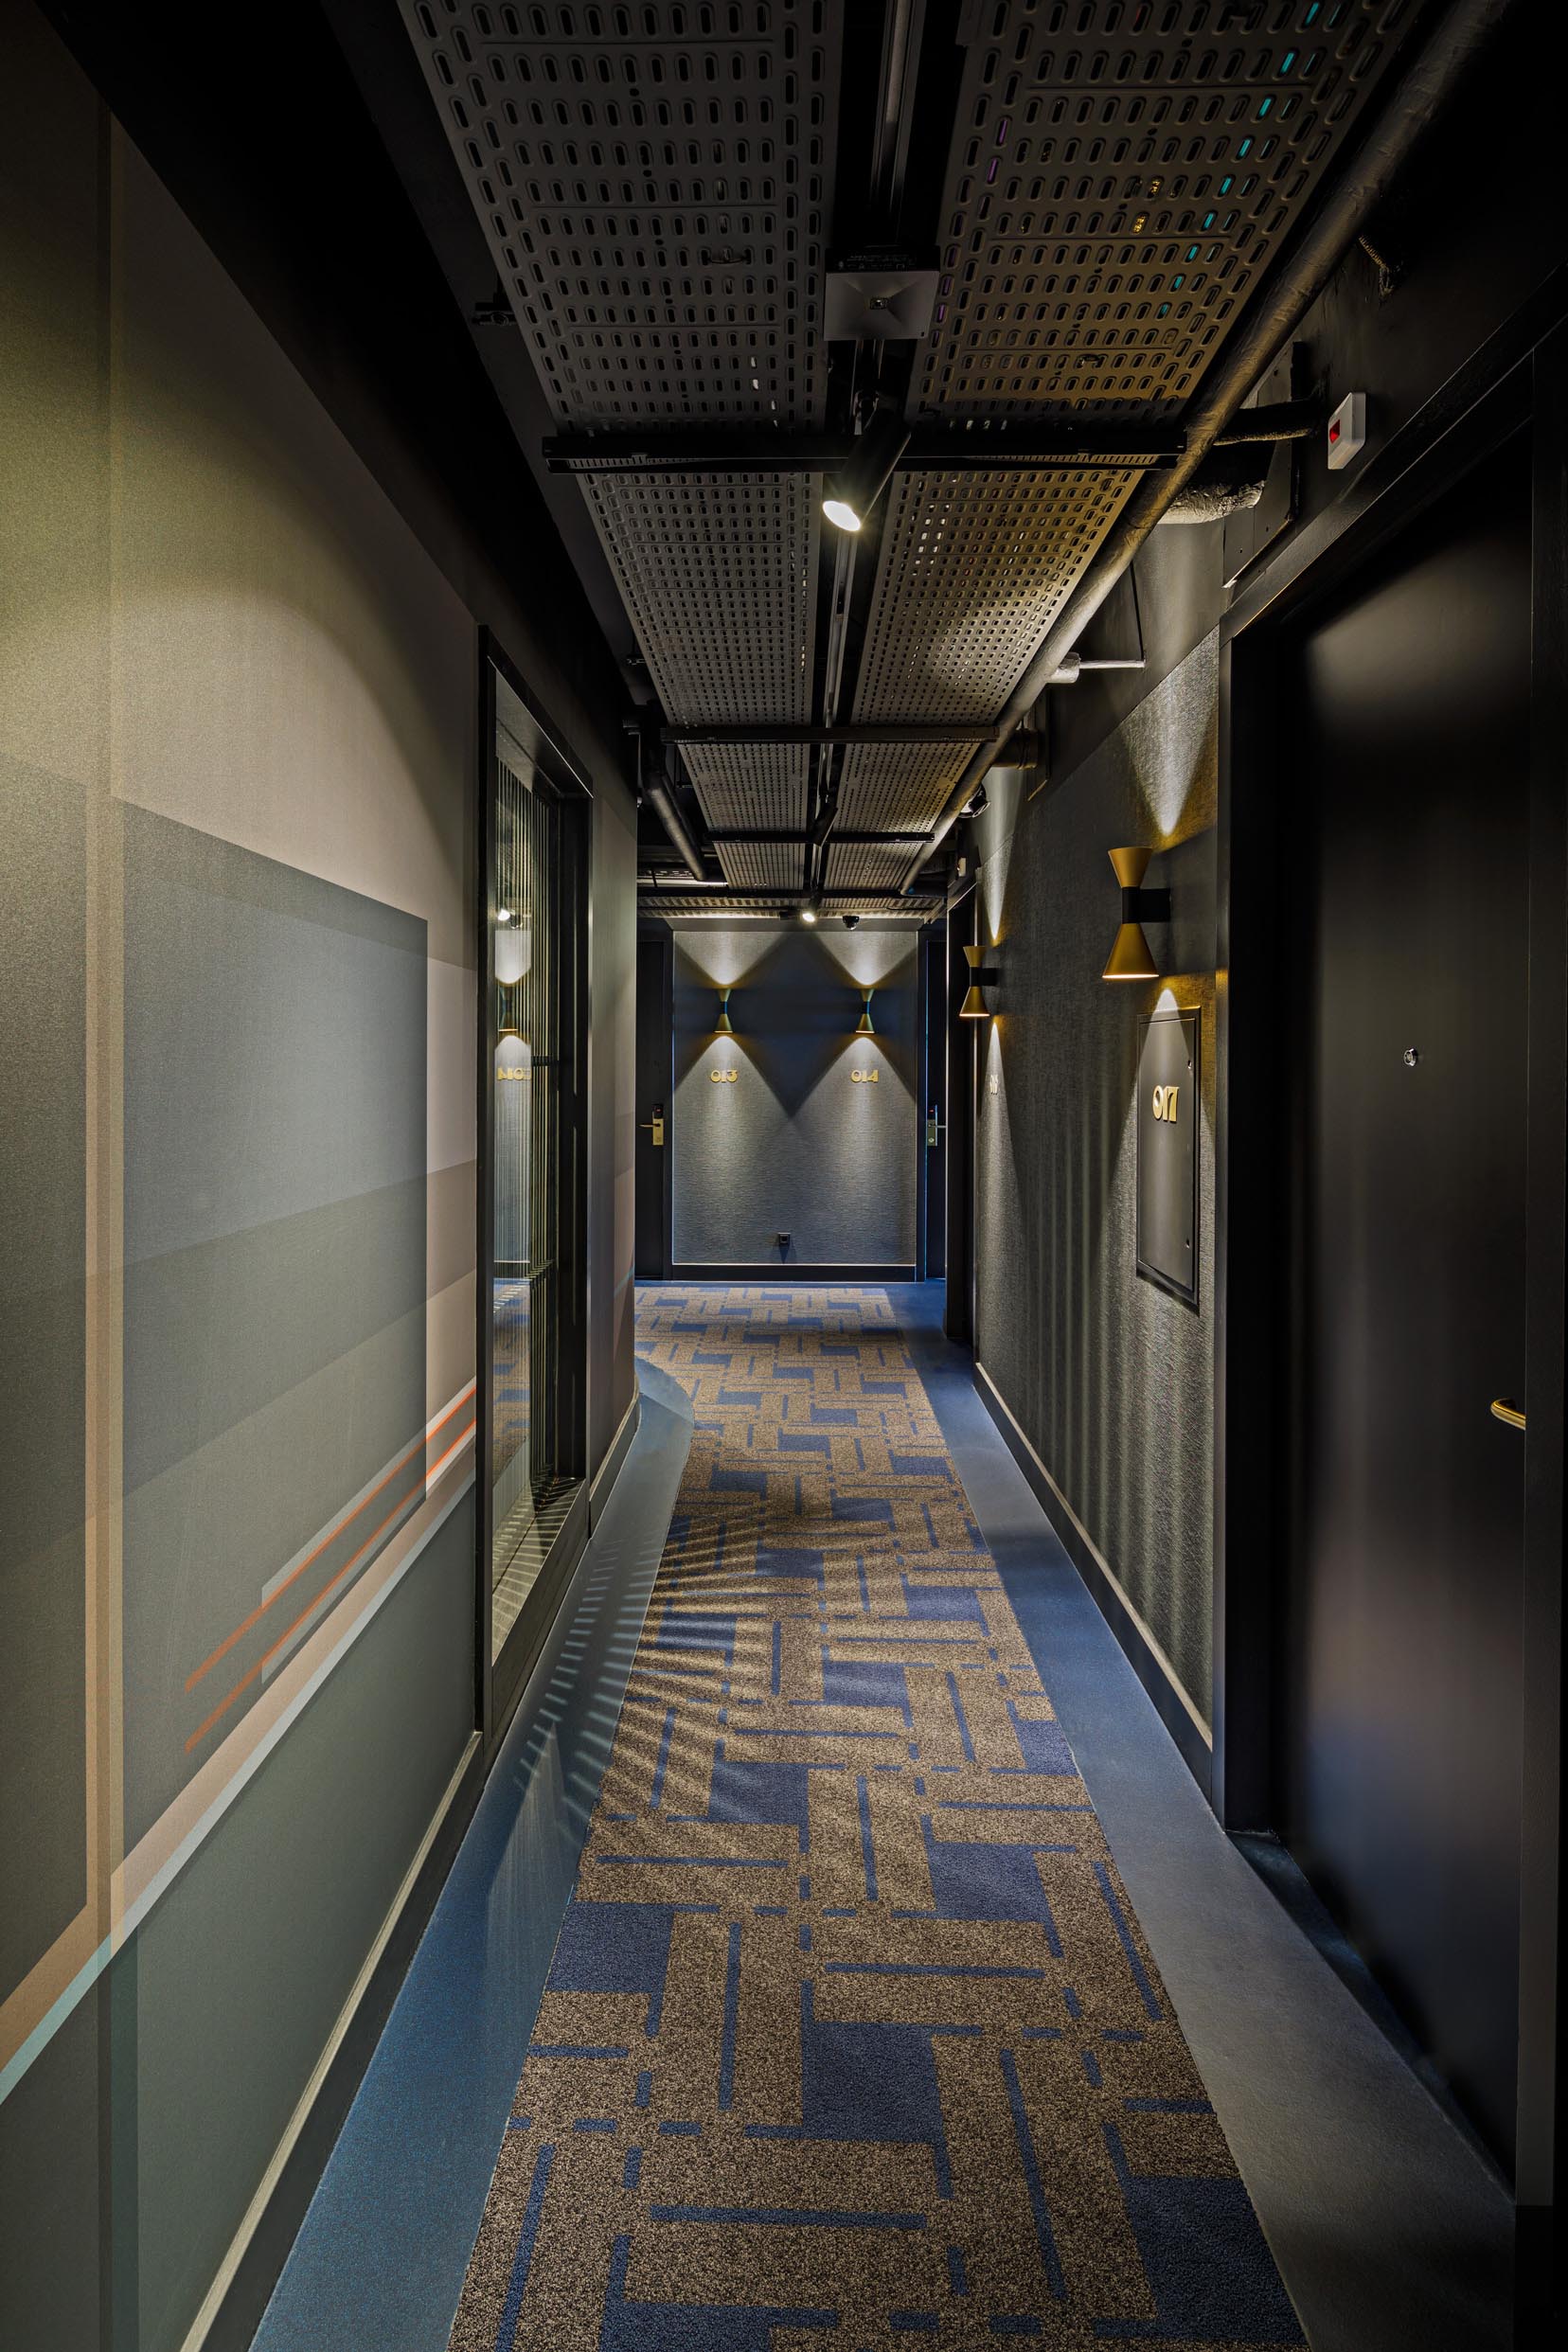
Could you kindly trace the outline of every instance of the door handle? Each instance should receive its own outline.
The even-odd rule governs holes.
[[[650,1121],[638,1123],[642,1131],[650,1131],[651,1135],[651,1149],[663,1149],[665,1144],[665,1119],[661,1109],[656,1110]]]
[[[940,1135],[945,1125],[934,1111],[927,1115],[925,1140],[927,1149],[935,1149],[938,1147]]]
[[[1526,1414],[1517,1407],[1510,1398],[1498,1398],[1493,1400],[1490,1406],[1491,1415],[1504,1423],[1522,1432],[1526,1431]]]

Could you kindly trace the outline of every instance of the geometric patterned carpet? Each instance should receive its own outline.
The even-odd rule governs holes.
[[[1225,2347],[1303,2342],[1228,2148],[882,1289],[704,1285],[643,1291],[638,1345],[693,1396],[696,1431],[614,1747],[450,2339],[456,2352],[861,2352],[861,2347],[1138,2344]]]

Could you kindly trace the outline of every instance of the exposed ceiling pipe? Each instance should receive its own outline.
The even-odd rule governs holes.
[[[1167,508],[1185,491],[1217,438],[1318,295],[1383,198],[1416,145],[1470,69],[1481,46],[1506,14],[1512,0],[1449,0],[1409,66],[1390,72],[1378,117],[1285,263],[1202,383],[1185,417],[1186,449],[1170,470],[1141,477],[998,719],[956,782],[928,839],[901,879],[907,891],[965,808],[975,789]]]
[[[670,784],[656,754],[650,749],[648,756],[648,773],[644,773],[644,739],[638,734],[638,767],[641,789],[660,818],[674,847],[693,879],[705,883],[709,879],[701,852],[676,803]]]
[[[1159,518],[1161,527],[1176,525],[1194,525],[1221,519],[1256,506],[1261,501],[1274,451],[1265,444],[1232,446],[1216,445],[1205,461]]]

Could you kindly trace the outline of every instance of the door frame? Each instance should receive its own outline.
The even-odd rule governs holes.
[[[946,1041],[946,1248],[944,1335],[973,1350],[975,1315],[975,1098],[977,1065],[976,1025],[962,1020],[960,1009],[968,990],[969,967],[962,949],[975,943],[979,900],[973,881],[949,903],[945,925],[947,973],[945,1018]]]
[[[917,1128],[917,1279],[946,1278],[947,1007],[945,925],[938,923],[922,928],[918,935],[919,1096]],[[935,1143],[928,1141],[928,1120],[934,1113],[938,1128]]]
[[[652,1109],[641,1100],[642,1025],[644,1007],[641,980],[645,952],[652,950],[658,956],[660,980],[659,1026],[666,1060],[664,1108],[665,1138],[658,1167],[660,1193],[660,1260],[658,1272],[650,1274],[642,1264],[633,1265],[634,1281],[668,1282],[672,1258],[673,1007],[674,939],[668,925],[661,922],[645,928],[639,925],[633,948],[636,983],[634,1097],[636,1125],[633,1150],[634,1174],[640,1187],[642,1172],[650,1166],[653,1145],[642,1143],[644,1108]]]
[[[475,822],[472,882],[478,987],[474,1022],[476,1060],[475,1316],[475,1716],[487,1768],[510,1720],[587,1536],[590,1317],[586,1182],[593,1026],[590,959],[593,791],[589,775],[489,627],[478,630],[478,733],[475,750]],[[569,1241],[562,1244],[564,1270],[561,1336],[562,1361],[576,1375],[562,1420],[582,1488],[552,1545],[526,1609],[492,1660],[493,1498],[490,1472],[493,1423],[494,1152],[495,970],[490,896],[492,849],[498,675],[523,706],[547,755],[546,780],[571,812],[579,920],[564,964],[562,1024],[574,1032],[576,1049],[562,1100],[561,1166],[569,1171]]]
[[[1523,1373],[1529,1420],[1525,1442],[1520,2031],[1516,2182],[1521,2342],[1555,2308],[1551,2222],[1560,2163],[1560,1841],[1565,1308],[1568,1304],[1568,274],[1560,273],[1239,594],[1221,628],[1218,851],[1214,1546],[1213,1806],[1232,1832],[1275,1826],[1273,1731],[1281,1686],[1283,1566],[1279,1516],[1289,1509],[1287,1435],[1292,1401],[1288,1249],[1299,1078],[1278,1050],[1278,900],[1292,886],[1289,798],[1277,773],[1276,697],[1283,635],[1315,606],[1351,587],[1381,549],[1514,434],[1529,433],[1533,464],[1526,1217],[1529,1303]]]

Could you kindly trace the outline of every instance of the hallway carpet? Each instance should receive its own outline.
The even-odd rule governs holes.
[[[643,1292],[639,1345],[694,1396],[696,1432],[615,1740],[452,2331],[456,2351],[785,2352],[1001,2343],[1233,2347],[1303,2341],[1256,2221],[882,1290],[705,1286]]]

